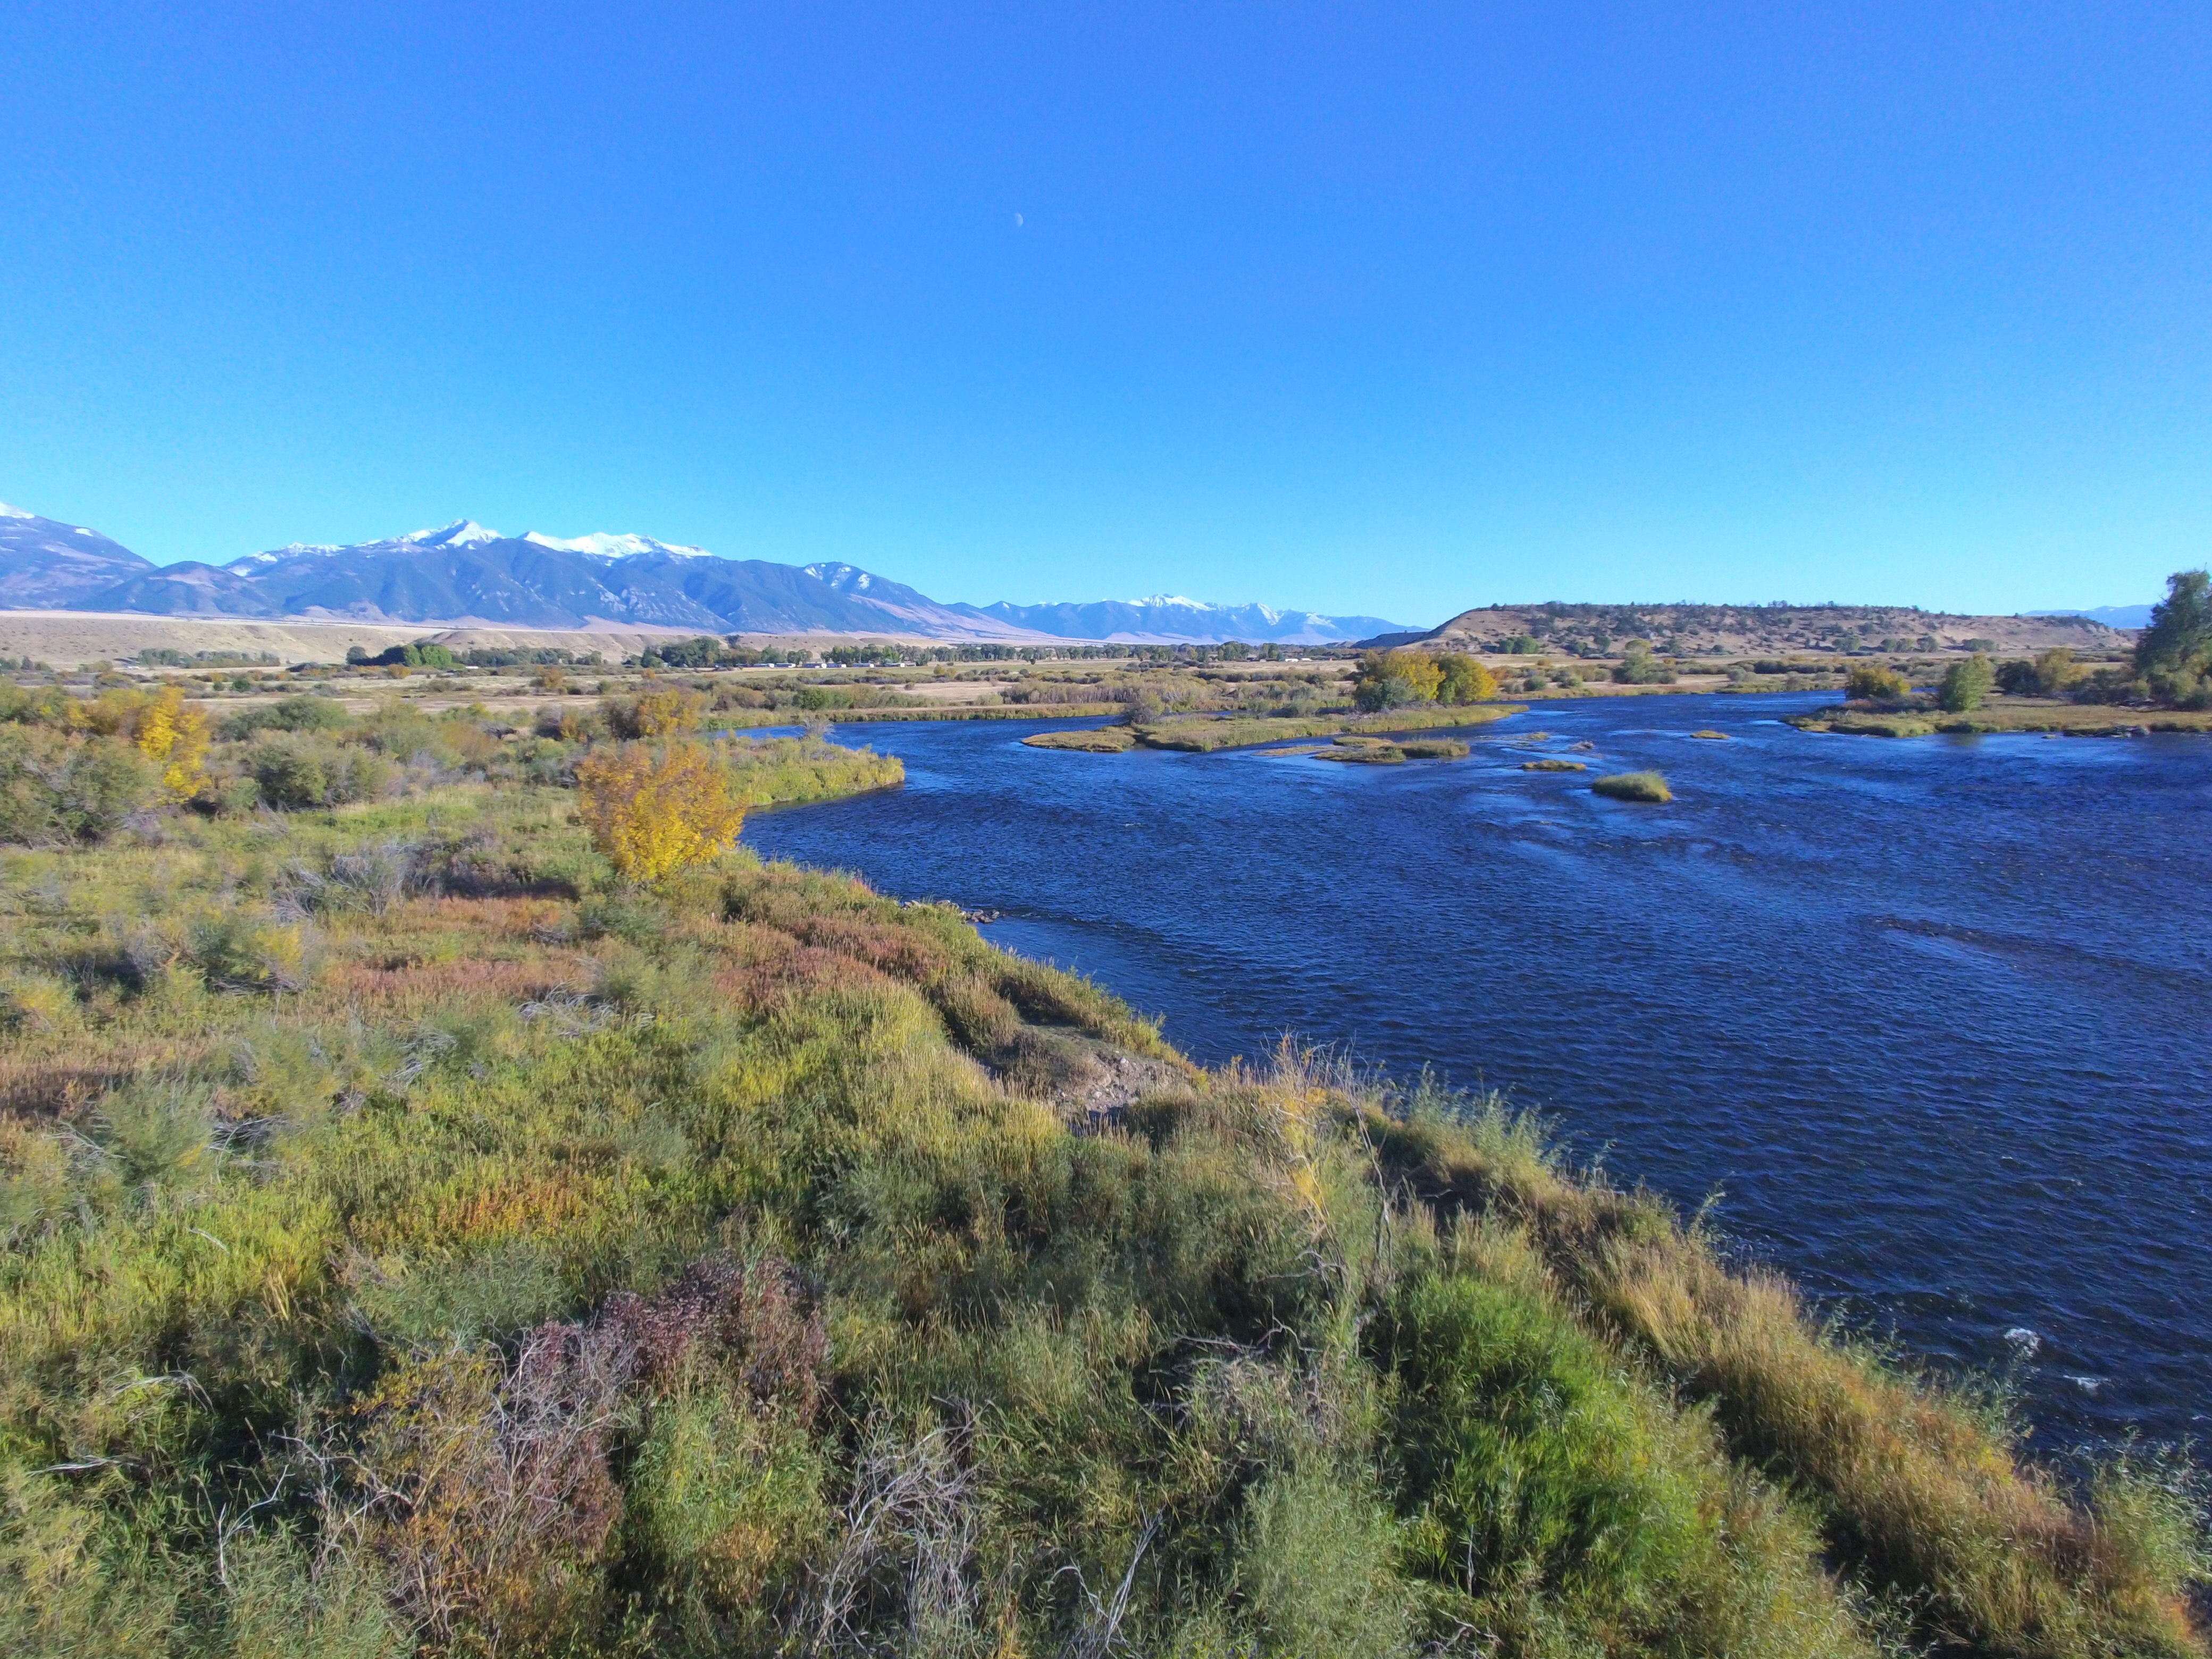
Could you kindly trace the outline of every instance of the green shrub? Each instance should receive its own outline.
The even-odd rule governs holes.
[[[1899,702],[1911,695],[1911,684],[1904,675],[1883,663],[1864,663],[1853,665],[1846,681],[1846,694],[1850,698],[1876,702]]]
[[[1645,803],[1663,804],[1673,799],[1671,791],[1662,775],[1655,771],[1645,770],[1601,776],[1590,784],[1594,793],[1617,799]]]
[[[153,804],[158,781],[158,769],[126,741],[117,738],[71,738],[47,728],[0,725],[0,842],[36,845],[102,840],[113,833],[131,816]]]
[[[1978,653],[1967,659],[1954,663],[1946,671],[1936,696],[1940,707],[1948,713],[1968,713],[1980,707],[1993,687],[1994,677],[1989,659]]]
[[[1279,1475],[1252,1491],[1241,1528],[1235,1581],[1246,1622],[1255,1629],[1260,1653],[1294,1659],[1325,1655],[1334,1659],[1387,1659],[1411,1653],[1412,1596],[1395,1570],[1399,1540],[1388,1509],[1358,1483],[1333,1470],[1313,1468]]]
[[[287,924],[239,908],[228,908],[204,915],[189,925],[186,956],[211,990],[244,992],[288,992],[301,990],[312,981],[314,969],[313,940],[302,926]]]
[[[1455,1276],[1425,1279],[1394,1306],[1386,1350],[1400,1381],[1393,1437],[1403,1459],[1407,1557],[1423,1575],[1479,1602],[1544,1592],[1563,1598],[1578,1620],[1603,1620],[1636,1608],[1684,1571],[1708,1529],[1696,1483],[1655,1454],[1655,1424],[1611,1355],[1527,1291]]]
[[[214,1116],[209,1091],[173,1080],[148,1081],[116,1091],[103,1100],[94,1118],[97,1140],[122,1185],[132,1188],[159,1185],[204,1174],[214,1161]]]
[[[373,798],[387,788],[393,776],[389,764],[375,753],[357,746],[319,743],[310,738],[274,738],[255,745],[244,757],[245,771],[253,779],[264,804],[283,810],[301,810],[330,806]]]

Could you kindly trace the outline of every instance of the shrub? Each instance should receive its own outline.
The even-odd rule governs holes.
[[[1332,1659],[1389,1659],[1407,1653],[1412,1598],[1393,1569],[1398,1536],[1388,1510],[1374,1497],[1327,1471],[1317,1469],[1280,1475],[1255,1488],[1247,1504],[1236,1577],[1243,1609],[1270,1654],[1330,1656]]]
[[[226,909],[202,917],[189,926],[186,956],[211,990],[240,992],[292,992],[304,989],[313,977],[313,959],[306,929],[237,909]]]
[[[1644,770],[1603,776],[1594,781],[1591,786],[1593,792],[1610,798],[1629,801],[1662,804],[1672,800],[1671,791],[1662,775],[1655,771]]]
[[[599,708],[607,730],[618,739],[635,740],[677,736],[696,729],[709,709],[708,699],[687,686],[666,685],[651,688],[633,697],[604,699]]]
[[[284,810],[302,810],[334,805],[371,798],[383,792],[392,780],[391,768],[380,757],[365,749],[316,743],[309,738],[277,738],[258,744],[245,756],[245,769],[253,780],[264,805]]]
[[[274,704],[240,710],[223,722],[222,736],[234,742],[250,739],[258,732],[270,730],[293,732],[326,732],[343,728],[352,722],[344,708],[331,698],[300,695],[285,697]]]
[[[724,772],[707,750],[697,743],[678,742],[659,748],[634,742],[613,751],[590,754],[576,767],[581,814],[597,847],[625,880],[657,883],[685,867],[720,855],[734,843],[742,826],[744,809],[732,800]]]
[[[198,794],[206,783],[205,758],[208,744],[208,720],[204,710],[185,703],[180,689],[171,684],[157,692],[141,716],[135,738],[139,752],[161,769],[161,786],[174,800],[184,801]]]
[[[1676,672],[1653,656],[1648,645],[1642,641],[1631,641],[1622,663],[1613,670],[1612,678],[1616,683],[1638,684],[1674,684],[1677,678]]]
[[[205,1172],[215,1162],[214,1116],[207,1092],[172,1083],[149,1083],[117,1091],[102,1102],[93,1121],[98,1144],[121,1184],[131,1189],[163,1185]]]
[[[1412,649],[1399,649],[1385,653],[1371,652],[1362,658],[1353,694],[1356,706],[1371,713],[1437,700],[1446,671],[1436,655]]]
[[[1542,1589],[1561,1596],[1586,1616],[1613,1616],[1633,1607],[1651,1583],[1679,1576],[1703,1528],[1696,1486],[1652,1455],[1653,1426],[1601,1346],[1558,1317],[1529,1291],[1456,1276],[1426,1279],[1401,1297],[1394,1312],[1389,1348],[1401,1381],[1395,1438],[1404,1458],[1408,1555],[1422,1574],[1479,1601]]]
[[[1437,659],[1442,673],[1435,700],[1449,705],[1465,705],[1486,701],[1498,695],[1497,679],[1486,666],[1471,656],[1447,653]]]
[[[1938,703],[1943,710],[1953,713],[1969,712],[1980,707],[1992,688],[1995,678],[1988,659],[1978,653],[1967,659],[1952,664],[1947,670],[1938,690]]]
[[[1881,702],[1901,701],[1911,695],[1911,684],[1903,674],[1879,662],[1855,665],[1846,680],[1846,694],[1849,698]]]
[[[0,841],[31,845],[104,840],[149,801],[157,780],[152,765],[127,740],[108,738],[69,738],[50,729],[19,726],[0,728]]]

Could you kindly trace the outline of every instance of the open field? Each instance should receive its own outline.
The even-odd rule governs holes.
[[[122,661],[151,647],[198,652],[268,653],[283,663],[338,664],[356,645],[372,653],[425,639],[455,649],[562,649],[581,655],[596,652],[615,665],[665,642],[697,637],[698,629],[611,625],[574,629],[539,629],[465,624],[360,623],[332,618],[291,617],[265,620],[30,610],[0,610],[0,657],[27,657],[71,670],[95,661]],[[761,635],[762,640],[804,640],[828,647],[852,641],[847,635],[824,634],[817,635]],[[889,633],[867,638],[932,646],[940,642]]]

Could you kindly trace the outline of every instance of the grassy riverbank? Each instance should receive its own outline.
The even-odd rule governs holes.
[[[1834,706],[1790,718],[1789,724],[1809,732],[1891,737],[2010,732],[2051,733],[2070,736],[2123,736],[2142,732],[2212,732],[2212,711],[2140,708],[2119,705],[2066,702],[2045,698],[1996,696],[1971,712],[1952,713],[1936,709],[1890,711],[1868,707]]]
[[[1147,747],[1197,752],[1253,746],[1275,742],[1356,734],[1381,736],[1425,730],[1480,726],[1528,711],[1523,704],[1482,703],[1462,706],[1407,707],[1373,715],[1343,713],[1298,718],[1194,718],[1139,725],[1133,728],[1139,742]]]
[[[1261,1068],[1201,1072],[1097,988],[994,950],[950,906],[898,905],[848,879],[730,855],[649,890],[621,884],[584,836],[574,790],[488,754],[473,774],[323,811],[145,814],[95,843],[0,850],[0,1641],[11,1654],[916,1654],[1866,1656],[1916,1644],[2051,1659],[2203,1652],[2181,1603],[2192,1549],[2185,1506],[2143,1467],[2113,1467],[2079,1500],[2022,1462],[2001,1422],[1823,1334],[1778,1279],[1736,1274],[1659,1202],[1577,1176],[1494,1100],[1390,1091],[1288,1051]]]
[[[1416,731],[1484,725],[1527,710],[1518,704],[1478,704],[1463,706],[1402,708],[1379,714],[1337,714],[1307,717],[1197,717],[1092,730],[1035,734],[1022,740],[1028,746],[1097,753],[1124,753],[1135,747],[1202,753],[1323,738],[1370,739],[1402,750],[1394,757],[1453,758],[1449,742],[1391,746],[1386,737]]]

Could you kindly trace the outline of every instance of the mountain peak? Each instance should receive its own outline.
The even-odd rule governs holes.
[[[0,518],[27,520],[36,518],[40,515],[13,507],[3,501],[0,501]]]
[[[667,544],[637,533],[595,532],[572,538],[554,538],[534,531],[527,532],[520,539],[547,549],[611,559],[654,554],[689,558],[714,557],[708,550],[691,545]]]
[[[421,530],[393,538],[399,544],[426,548],[458,547],[504,539],[501,532],[467,519],[461,519],[438,528]]]
[[[803,567],[804,572],[840,592],[866,592],[875,585],[876,579],[868,572],[847,563],[837,562],[823,562]]]

